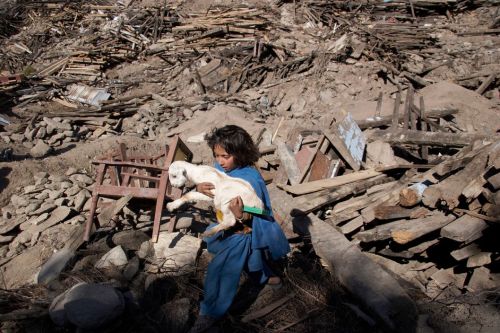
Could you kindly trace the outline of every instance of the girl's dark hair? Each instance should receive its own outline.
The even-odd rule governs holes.
[[[222,147],[229,154],[233,155],[236,165],[240,167],[249,166],[253,165],[259,159],[260,155],[258,148],[254,143],[249,133],[239,126],[233,125],[227,125],[220,128],[214,128],[211,133],[206,135],[205,138],[212,152],[217,145]]]

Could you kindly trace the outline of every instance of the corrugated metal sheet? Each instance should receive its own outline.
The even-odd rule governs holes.
[[[100,106],[100,102],[104,100],[109,100],[110,95],[105,88],[94,88],[82,85],[71,85],[68,90],[67,98],[70,100],[92,105],[95,106]]]

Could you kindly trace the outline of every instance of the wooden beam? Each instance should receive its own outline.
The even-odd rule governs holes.
[[[361,120],[356,121],[358,125],[361,129],[373,128],[378,127],[392,125],[391,129],[397,130],[397,125],[399,122],[404,120],[404,114],[399,113],[399,103],[394,105],[394,108],[393,115],[383,116],[375,118],[372,117]],[[441,118],[458,113],[458,109],[452,108],[448,108],[446,109],[437,109],[426,111],[425,116],[427,118]],[[398,102],[397,97],[396,98],[396,102]],[[397,116],[394,114],[397,113]],[[396,126],[393,124],[396,123]]]
[[[415,303],[393,277],[367,256],[363,254],[357,246],[348,241],[343,234],[317,217],[313,214],[307,214],[307,228],[310,234],[313,247],[316,252],[330,267],[331,271],[345,289],[356,297],[380,320],[391,330],[403,332],[414,332],[416,328],[417,309]]]
[[[293,199],[293,205],[295,208],[291,215],[302,215],[318,209],[326,205],[334,203],[352,194],[359,194],[376,185],[388,183],[393,180],[393,179],[384,175],[380,175],[367,180],[362,180],[343,186],[340,188],[332,190],[325,190],[321,192],[316,192],[311,194],[307,194]]]
[[[330,179],[324,179],[310,182],[302,184],[292,185],[287,185],[279,186],[284,190],[295,195],[299,195],[316,192],[324,189],[331,188],[355,182],[360,180],[372,178],[376,176],[381,175],[383,173],[373,170],[363,170],[340,176]]]
[[[472,216],[464,215],[451,223],[441,229],[440,235],[443,237],[454,240],[458,242],[466,242],[468,243],[480,238],[482,235],[482,231],[486,229],[488,226],[483,220]]]
[[[394,144],[408,144],[425,145],[443,147],[462,147],[470,144],[477,140],[484,140],[484,139],[492,141],[498,140],[498,136],[466,133],[454,133],[432,132],[425,132],[413,130],[400,130],[396,131],[382,130],[374,130],[368,139],[372,141],[380,140]]]
[[[378,226],[372,229],[360,232],[353,237],[360,240],[363,242],[369,242],[383,240],[393,238],[398,244],[405,244],[431,232],[437,230],[453,221],[456,217],[452,215],[446,216],[441,213],[436,213],[428,217],[412,220],[400,220]]]

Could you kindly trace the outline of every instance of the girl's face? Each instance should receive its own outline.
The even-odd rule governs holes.
[[[215,145],[214,150],[214,156],[218,164],[227,172],[237,167],[235,163],[235,161],[234,156],[228,153],[227,153],[225,149],[219,145]]]

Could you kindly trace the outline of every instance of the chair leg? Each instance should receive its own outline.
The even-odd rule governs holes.
[[[88,241],[90,237],[90,233],[92,228],[94,217],[95,212],[97,208],[97,205],[99,197],[99,187],[102,183],[105,173],[105,164],[100,164],[97,171],[96,182],[93,189],[91,205],[89,214],[86,222],[84,236],[84,241]]]
[[[154,220],[152,239],[152,242],[156,243],[158,240],[161,218],[165,200],[166,190],[168,179],[168,173],[165,171],[163,171],[160,178],[158,194],[156,205]]]

